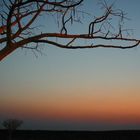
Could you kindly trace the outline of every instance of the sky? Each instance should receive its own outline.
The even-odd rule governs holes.
[[[33,53],[28,50],[17,49],[17,50],[0,62],[0,122],[9,118],[15,118],[23,120],[24,122],[21,128],[24,129],[35,129],[58,130],[103,130],[126,129],[140,129],[140,73],[140,47],[126,50],[97,48],[98,49],[69,50],[57,48],[50,45],[43,45],[43,55],[37,54],[37,58]],[[133,29],[133,37],[137,37],[139,40],[140,29],[139,27],[140,23],[139,10],[140,0],[116,0],[115,6],[125,11],[131,20],[125,21],[125,27]],[[87,11],[94,15],[94,13],[101,14],[100,10],[98,11],[99,6],[97,0],[94,1],[90,0],[86,0],[83,7],[85,11]],[[83,24],[76,24],[71,31],[76,32],[85,32],[88,21],[91,17],[86,16],[83,20]],[[55,31],[56,30],[53,25],[54,19],[49,16],[49,23],[42,29],[49,31],[50,29]],[[38,21],[42,23],[43,19]]]

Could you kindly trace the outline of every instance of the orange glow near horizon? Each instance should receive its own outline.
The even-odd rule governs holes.
[[[137,99],[138,94],[128,94],[128,93],[132,91],[127,91],[127,98],[126,95],[126,91],[122,93],[118,90],[113,94],[108,94],[106,93],[110,91],[105,91],[104,95],[99,93],[98,92],[98,97],[96,92],[96,94],[89,93],[83,94],[81,91],[81,94],[76,93],[75,95],[69,93],[65,95],[63,93],[55,95],[56,96],[50,95],[47,99],[46,97],[42,98],[39,99],[37,94],[33,93],[35,95],[33,99],[29,98],[24,99],[20,98],[20,99],[15,98],[11,99],[11,97],[7,102],[6,100],[5,104],[0,103],[4,108],[0,108],[1,111],[6,112],[10,112],[16,116],[27,118],[45,119],[60,120],[84,121],[98,121],[102,122],[121,123],[128,123],[132,122],[139,123],[140,121],[140,112],[139,110],[140,106],[140,102],[138,102],[138,97]]]

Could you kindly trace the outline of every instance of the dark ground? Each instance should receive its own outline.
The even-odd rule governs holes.
[[[132,131],[131,130],[127,131],[51,131],[33,130],[16,130],[12,135],[12,140],[140,140],[140,130]],[[0,130],[0,140],[8,140],[8,131],[6,130]]]

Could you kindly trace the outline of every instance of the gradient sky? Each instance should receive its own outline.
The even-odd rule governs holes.
[[[44,129],[91,130],[123,129],[140,129],[140,53],[140,47],[128,50],[110,49],[106,49],[100,48],[96,49],[74,50],[67,50],[45,45],[44,56],[39,54],[37,59],[31,51],[19,49],[0,62],[0,121],[9,118],[15,118],[22,119],[24,122],[22,128],[27,129]],[[139,10],[140,0],[116,0],[116,7],[123,9],[131,20],[125,22],[126,28],[134,29],[133,34],[134,37],[140,38],[140,8]],[[89,12],[94,15],[94,11],[102,14],[98,10],[97,0],[85,0],[84,6],[84,10]],[[84,32],[89,18],[85,17],[83,21],[85,25],[76,25],[72,28],[74,32]],[[53,20],[50,16],[48,25],[43,29],[49,31],[50,28],[56,29],[52,25]]]

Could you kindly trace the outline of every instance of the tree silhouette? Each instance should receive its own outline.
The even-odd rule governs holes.
[[[88,25],[88,30],[84,34],[80,33],[73,33],[69,32],[68,28],[75,22],[81,22],[79,15],[84,13],[83,9],[82,11],[78,10],[79,6],[83,5],[85,0],[2,0],[0,4],[0,46],[0,60],[1,60],[18,48],[24,48],[40,52],[39,47],[41,43],[50,44],[57,47],[61,48],[72,49],[97,48],[97,47],[127,49],[135,47],[139,45],[140,40],[126,36],[128,30],[122,28],[123,21],[126,19],[125,14],[122,10],[113,8],[113,4],[108,5],[105,0],[100,3],[104,13],[100,16],[94,16],[92,21]],[[51,14],[57,17],[58,23],[60,28],[59,32],[44,32],[38,24],[37,20],[39,20],[40,15],[43,15],[46,20]],[[94,40],[87,45],[77,45],[76,41],[79,40]],[[33,32],[34,28],[39,28],[38,32]],[[116,27],[113,26],[114,21],[117,22]],[[114,43],[114,41],[115,41],[120,43]],[[112,30],[113,27],[116,30]],[[57,38],[57,41],[54,39]]]
[[[22,120],[12,119],[8,119],[2,122],[4,123],[2,123],[3,127],[4,127],[8,130],[9,136],[9,140],[13,139],[12,138],[12,134],[14,130],[15,131],[18,127],[20,127],[23,122]]]

